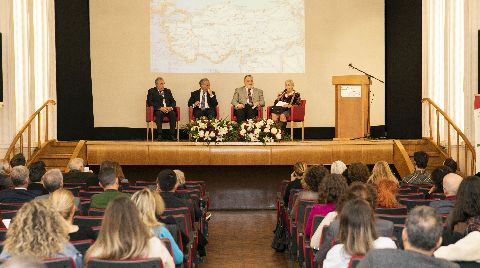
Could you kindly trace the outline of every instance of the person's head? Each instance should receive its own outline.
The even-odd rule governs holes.
[[[175,191],[177,184],[177,180],[175,172],[169,169],[165,169],[160,172],[157,176],[157,181],[156,179],[157,187],[158,189],[163,192],[168,192]]]
[[[45,189],[50,193],[54,192],[58,189],[63,187],[63,176],[60,170],[58,169],[50,169],[43,175],[41,179]]]
[[[319,203],[337,203],[338,199],[343,195],[346,190],[348,186],[345,179],[342,175],[336,174],[327,174],[319,184],[318,188],[319,198]]]
[[[83,172],[84,170],[84,160],[81,158],[74,158],[70,160],[68,164],[68,169],[70,170]]]
[[[253,86],[253,76],[248,74],[249,75],[245,75],[244,79],[244,83],[245,87],[250,88]]]
[[[314,165],[309,167],[308,166],[305,176],[304,180],[302,181],[302,185],[304,189],[309,190],[314,192],[318,192],[318,185],[329,172],[323,165]]]
[[[292,178],[297,179],[303,179],[307,169],[307,164],[304,162],[297,162],[293,167],[293,169]]]
[[[49,200],[41,199],[36,199],[24,204],[18,211],[12,221],[7,232],[4,249],[13,256],[31,256],[41,258],[53,257],[57,254],[63,252],[65,244],[68,242],[68,226],[66,222],[56,210],[51,205]]]
[[[116,174],[118,179],[121,180],[125,179],[125,174],[124,176],[123,170],[121,166],[118,162],[114,161],[113,163]]]
[[[346,202],[340,214],[339,237],[340,241],[344,244],[344,249],[346,253],[352,256],[357,255],[365,255],[373,246],[373,241],[378,238],[375,229],[375,220],[373,210],[369,204],[364,199],[353,199]]]
[[[399,205],[395,195],[396,195],[398,189],[398,185],[394,182],[390,180],[384,179],[380,179],[377,183],[377,200],[378,204],[380,207],[391,208],[397,207]]]
[[[116,166],[114,161],[110,160],[105,160],[103,161],[102,161],[100,165],[99,170],[101,170],[108,167],[109,168],[115,168]]]
[[[393,174],[390,168],[388,163],[385,161],[378,161],[374,166],[372,170],[372,174],[368,180],[367,182],[375,184],[381,179],[385,179],[393,181],[398,184],[398,180],[396,178]]]
[[[131,199],[134,203],[139,211],[142,220],[147,227],[154,227],[160,225],[156,218],[157,215],[161,215],[165,209],[165,205],[163,200],[160,195],[156,192],[148,188],[145,188],[141,190],[134,193]]]
[[[370,171],[366,165],[360,162],[357,162],[350,164],[347,169],[348,178],[348,183],[350,184],[353,182],[357,181],[361,182],[366,183],[370,175]]]
[[[10,161],[10,165],[12,168],[16,166],[24,166],[26,165],[26,161],[25,156],[21,153],[17,153],[19,154],[15,154]]]
[[[375,208],[376,204],[376,196],[372,195],[374,191],[370,185],[358,181],[352,183],[347,189],[338,201],[335,209],[339,215],[347,201],[359,198],[364,200],[369,203],[372,208]]]
[[[69,222],[72,222],[75,211],[75,204],[74,197],[71,191],[64,189],[59,189],[50,194],[49,199],[53,208],[60,213],[60,214],[63,218]]]
[[[443,190],[446,196],[456,196],[460,185],[463,179],[462,177],[455,173],[448,173],[443,179]]]
[[[11,167],[9,161],[8,161],[4,159],[0,159],[0,173],[7,174],[7,175],[10,174],[12,168]]]
[[[344,171],[347,170],[347,167],[345,163],[339,160],[335,161],[334,161],[331,166],[330,173],[335,174],[343,174]]]
[[[118,178],[116,174],[116,172],[114,168],[107,167],[102,169],[101,169],[98,175],[99,183],[102,188],[107,189],[118,189],[119,184],[118,182]]]
[[[143,222],[140,217],[140,213],[133,202],[128,197],[120,196],[110,201],[106,208],[100,232],[97,239],[87,252],[85,258],[89,259],[93,252],[100,250],[101,254],[95,254],[95,258],[108,259],[122,259],[141,258],[145,257],[148,246],[148,242],[152,235],[151,231]]]
[[[461,182],[457,192],[455,204],[453,209],[451,213],[452,218],[449,218],[449,226],[451,230],[455,224],[466,221],[469,218],[474,217],[480,215],[480,177],[474,176],[468,176]]]
[[[409,212],[405,223],[405,227],[402,233],[402,238],[405,250],[414,251],[421,253],[425,255],[431,256],[436,249],[441,245],[443,229],[442,219],[438,216],[432,207],[424,206],[418,206]]]
[[[433,183],[435,188],[435,192],[442,192],[443,186],[443,180],[446,175],[452,172],[452,171],[450,168],[450,167],[444,165],[434,169],[431,174],[431,179]]]
[[[429,157],[427,153],[423,151],[418,151],[414,153],[414,162],[416,167],[420,169],[424,169],[426,168],[428,163]]]
[[[294,84],[293,80],[289,79],[285,81],[285,89],[288,91],[286,92],[291,92],[294,88]]]
[[[155,80],[155,85],[158,90],[163,90],[164,88],[165,82],[163,78],[161,77],[157,77]]]
[[[202,91],[206,92],[207,91],[210,89],[210,81],[206,78],[202,78],[199,82],[200,87]]]
[[[24,166],[16,166],[12,168],[12,172],[10,174],[11,179],[14,186],[15,187],[22,187],[26,188],[28,186],[29,182],[29,170]]]
[[[185,175],[183,171],[176,169],[172,171],[175,173],[177,180],[177,186],[184,185],[186,182]]]
[[[42,161],[36,161],[29,166],[29,176],[30,182],[39,182],[46,171],[45,163]]]
[[[452,158],[447,158],[443,163],[443,165],[448,167],[453,171],[451,172],[456,172],[458,170],[458,166],[456,161]]]

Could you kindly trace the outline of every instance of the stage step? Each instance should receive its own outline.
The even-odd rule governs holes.
[[[72,141],[62,142],[56,141],[47,145],[42,151],[36,160],[40,160],[44,162],[48,170],[49,169],[57,168],[64,172],[67,168],[67,166],[78,143],[79,142],[70,142]]]
[[[442,165],[445,158],[442,152],[439,151],[437,147],[432,144],[427,138],[416,140],[401,140],[401,142],[408,154],[412,163],[414,163],[413,158],[415,151],[424,151],[428,154],[429,158],[427,167],[427,171],[431,173],[435,168]]]

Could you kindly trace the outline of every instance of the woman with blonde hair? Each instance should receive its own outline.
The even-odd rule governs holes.
[[[177,180],[177,189],[186,189],[185,183],[186,183],[185,175],[183,171],[176,169],[172,171],[175,173]]]
[[[274,106],[272,106],[271,111],[271,117],[273,121],[278,122],[280,121],[281,129],[285,132],[287,123],[287,118],[290,114],[290,111],[293,105],[301,105],[301,100],[300,93],[295,91],[294,84],[293,80],[290,79],[285,81],[285,85],[284,90],[278,93],[277,97],[274,102]]]
[[[10,174],[12,170],[9,161],[8,161],[4,159],[0,159],[0,190],[8,189],[13,188],[13,184],[11,180]]]
[[[162,215],[165,209],[165,205],[163,200],[159,194],[151,189],[146,188],[134,193],[131,199],[135,204],[140,213],[141,218],[143,222],[147,227],[151,229],[155,236],[159,238],[165,238],[169,239],[173,250],[173,256],[175,264],[179,265],[183,263],[183,252],[178,246],[171,234],[168,230],[164,225],[164,224],[157,221],[156,215]]]
[[[374,166],[372,173],[367,182],[368,183],[374,184],[376,185],[380,179],[386,179],[394,182],[398,185],[400,184],[399,183],[397,179],[393,174],[393,173],[390,168],[388,163],[385,161],[378,161]]]
[[[68,225],[58,212],[53,208],[48,200],[35,199],[28,203],[25,203],[18,211],[12,221],[7,232],[3,250],[0,255],[0,259],[5,259],[14,256],[25,256],[38,258],[71,257],[74,261],[77,267],[82,267],[82,256],[68,240]]]
[[[120,196],[110,201],[106,209],[100,232],[96,241],[88,250],[85,257],[86,262],[89,258],[110,259],[123,259],[146,258],[161,258],[163,263],[164,267],[169,268],[175,267],[172,257],[163,243],[156,237],[152,233],[143,222],[135,205],[128,197]]]

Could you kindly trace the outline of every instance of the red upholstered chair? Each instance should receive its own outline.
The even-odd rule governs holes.
[[[154,137],[153,130],[154,132],[155,121],[155,117],[154,110],[153,106],[148,106],[148,103],[146,103],[146,113],[147,133],[147,143],[149,140],[149,132],[150,130],[152,140],[153,142]],[[176,106],[178,107],[175,107],[176,115],[176,125],[177,137],[177,141],[179,141],[179,131],[180,111],[180,107]],[[163,117],[163,123],[169,123],[169,121],[168,117]]]
[[[260,107],[260,109],[258,109],[258,113],[256,119],[256,121],[261,121],[259,120],[263,119],[263,107]],[[234,110],[235,110],[233,105],[231,105],[231,121],[235,121],[236,123],[237,119],[235,115]]]
[[[189,121],[194,121],[193,111],[193,107],[189,106]],[[219,106],[216,106],[216,119],[220,119],[220,117]]]
[[[304,126],[305,112],[306,100],[301,100],[301,104],[292,106],[290,116],[287,116],[287,121],[290,122],[290,128],[291,140],[293,140],[293,132],[294,122],[300,122],[303,124],[301,125],[302,131],[302,141],[304,141]],[[271,106],[267,106],[267,119],[271,119]]]

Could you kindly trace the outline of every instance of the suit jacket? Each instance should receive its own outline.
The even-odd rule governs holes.
[[[375,267],[380,267],[411,268],[409,267],[435,268],[460,267],[459,265],[440,258],[431,257],[415,252],[396,249],[371,249],[364,258],[360,262],[356,267],[360,268]]]
[[[165,100],[166,107],[172,107],[172,108],[176,107],[176,102],[174,98],[170,89],[164,88],[163,93],[164,96],[160,95],[157,88],[155,87],[148,90],[147,101],[147,102],[149,106],[153,106],[155,110],[157,110],[161,107],[163,106],[163,102],[164,98]]]
[[[235,106],[239,104],[246,104],[248,99],[247,91],[246,90],[245,86],[235,89],[235,91],[232,99],[231,104]],[[262,107],[265,106],[265,101],[263,95],[263,91],[260,89],[256,88],[252,88],[252,101],[253,103],[258,102]]]
[[[171,208],[188,207],[191,213],[192,218],[192,222],[194,221],[198,221],[201,217],[201,211],[195,208],[194,204],[188,200],[187,199],[179,198],[175,193],[169,192],[160,192],[160,194],[163,199],[165,204],[165,208]]]
[[[44,187],[42,183],[33,182],[28,185],[27,190],[31,191],[38,195],[38,196],[48,194],[48,192]]]
[[[191,96],[188,102],[188,106],[194,106],[194,104],[196,101],[200,101],[200,89],[191,92]],[[207,92],[207,101],[209,108],[215,109],[215,108],[218,104],[216,97],[215,92],[212,92],[212,96],[210,96]]]
[[[88,186],[98,186],[99,184],[98,178],[96,174],[89,172],[81,172],[77,170],[70,170],[69,172],[65,173],[63,173],[63,182],[66,183],[87,183]]]
[[[5,190],[0,191],[0,203],[23,203],[28,202],[35,198],[38,195],[34,192],[22,189],[7,189]]]

